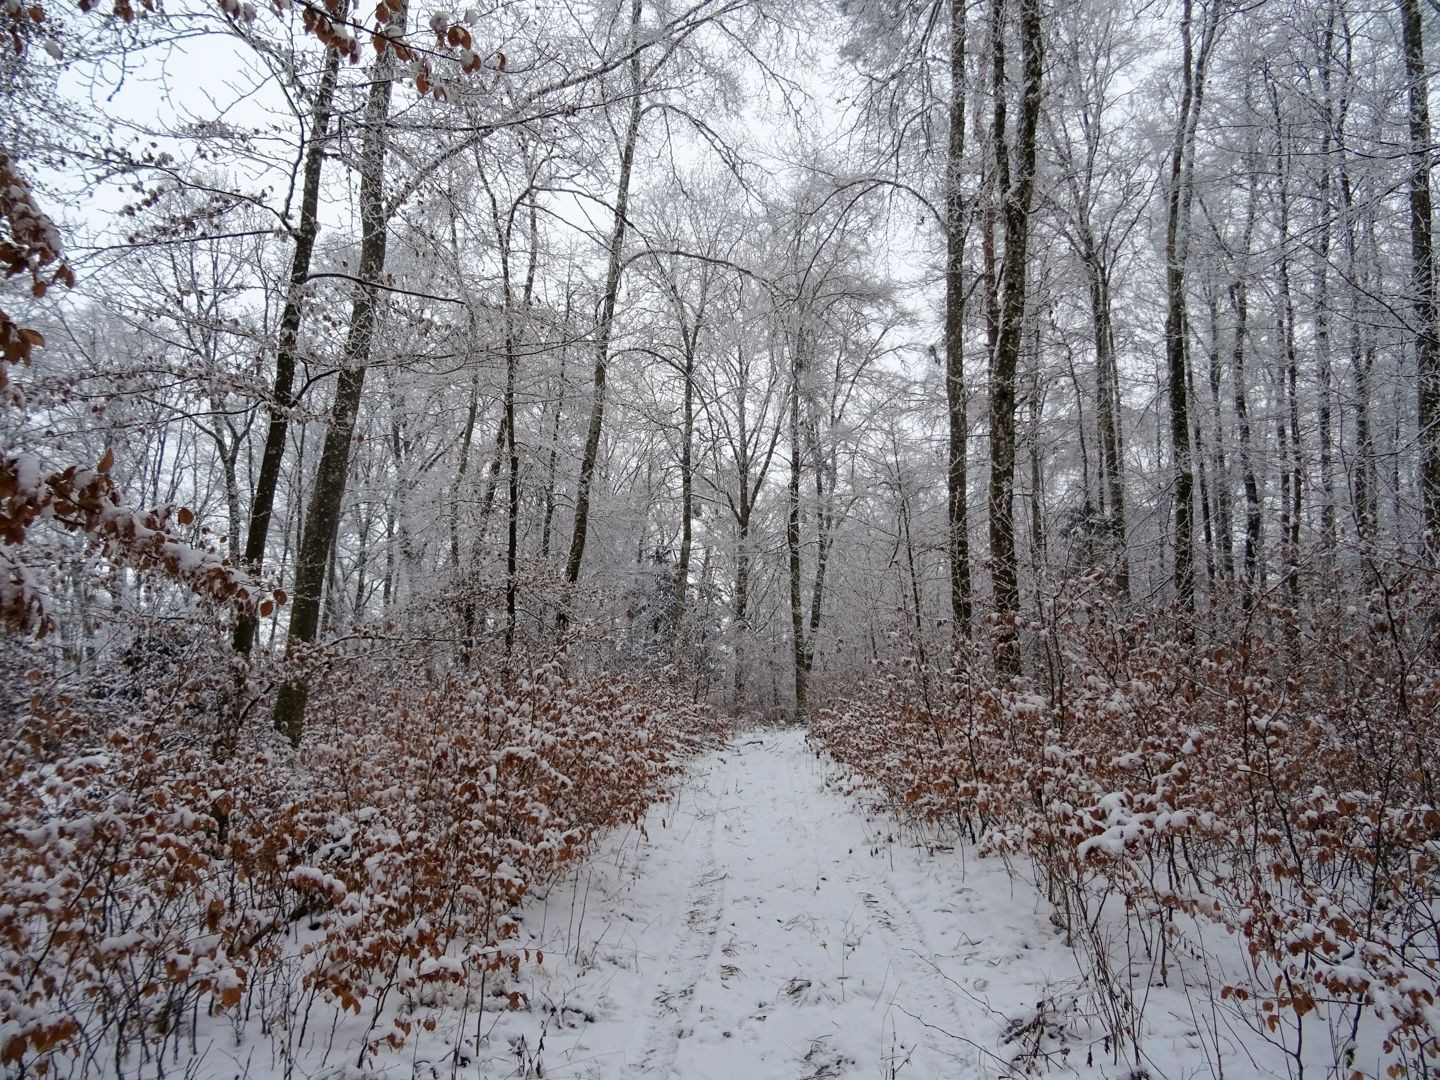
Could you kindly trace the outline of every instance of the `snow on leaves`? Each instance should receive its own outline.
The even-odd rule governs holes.
[[[301,993],[344,1012],[373,1017],[369,1046],[397,1045],[426,1020],[423,1010],[485,976],[498,988],[525,963],[544,963],[517,938],[514,910],[532,886],[549,880],[587,851],[598,830],[638,819],[685,755],[715,739],[717,721],[662,689],[570,680],[547,668],[524,678],[465,674],[419,690],[406,664],[383,673],[354,662],[335,662],[316,683],[316,706],[305,744],[295,753],[262,724],[243,731],[223,761],[212,754],[213,716],[230,676],[216,659],[189,654],[152,693],[33,701],[27,717],[0,741],[0,812],[10,826],[0,838],[0,1063],[38,1074],[59,1070],[87,1047],[107,1044],[109,1059],[142,1063],[178,1045],[194,1015],[218,1009],[266,1010]],[[301,1021],[280,1011],[265,1023]]]
[[[1378,1027],[1378,1054],[1393,1076],[1433,1075],[1440,1064],[1440,945],[1435,898],[1440,891],[1440,810],[1434,764],[1440,760],[1440,668],[1429,640],[1438,600],[1434,585],[1403,577],[1364,597],[1341,597],[1304,620],[1276,605],[1234,622],[1233,635],[1192,647],[1168,615],[1121,619],[1099,603],[1063,603],[1050,624],[1023,627],[1046,646],[1048,685],[1038,687],[996,678],[981,648],[961,650],[945,702],[929,708],[910,669],[871,682],[850,706],[824,713],[812,735],[898,815],[975,830],[991,852],[1027,857],[1044,877],[1070,940],[1095,952],[1104,946],[1094,931],[1108,896],[1122,901],[1125,921],[1150,945],[1160,978],[1202,937],[1184,929],[1211,923],[1238,944],[1239,967],[1211,986],[1217,1000],[1229,1000],[1268,1039],[1299,1055],[1305,1018],[1325,1006],[1329,1022]],[[1097,970],[1106,971],[1112,958],[1096,955]]]
[[[214,548],[184,540],[175,529],[193,524],[194,516],[188,508],[167,506],[141,511],[126,506],[109,475],[114,456],[109,451],[95,469],[73,466],[49,473],[31,456],[0,454],[0,619],[11,632],[33,632],[42,637],[54,626],[41,591],[26,568],[38,544],[26,544],[36,526],[46,524],[82,534],[110,561],[144,571],[159,573],[183,583],[210,600],[268,614],[284,594],[260,586]]]

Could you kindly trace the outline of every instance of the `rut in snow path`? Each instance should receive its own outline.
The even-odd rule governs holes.
[[[996,1060],[979,1046],[999,1048],[1007,1008],[1023,1013],[1057,962],[1075,971],[1027,890],[1020,898],[1002,867],[949,852],[936,855],[876,837],[889,826],[866,820],[852,801],[825,787],[826,769],[796,731],[747,736],[696,763],[671,805],[659,808],[648,824],[649,841],[598,903],[589,920],[603,941],[582,971],[550,970],[540,1000],[581,1002],[594,1022],[545,1030],[545,1077],[820,1080],[831,1077],[957,1078],[995,1074]]]
[[[634,1076],[719,1076],[727,1065],[737,1069],[771,1068],[777,1076],[838,1076],[861,1064],[844,1036],[858,1024],[871,1026],[878,1042],[868,1050],[887,1060],[889,1073],[911,1065],[917,1075],[955,1075],[956,1049],[942,1033],[959,1027],[949,992],[926,964],[931,956],[908,910],[884,879],[862,869],[854,845],[870,837],[850,806],[824,789],[813,757],[794,736],[749,740],[696,779],[693,812],[710,823],[707,843],[654,854],[696,863],[694,879],[709,896],[697,896],[679,924]],[[842,1016],[864,1010],[864,1020],[842,1022]]]
[[[871,839],[850,806],[821,787],[821,772],[798,738],[749,739],[725,765],[697,779],[696,812],[711,819],[710,839],[697,880],[713,882],[713,904],[697,906],[681,925],[674,956],[705,958],[700,972],[667,970],[662,983],[687,986],[682,1006],[671,1019],[664,993],[656,997],[661,1013],[648,1031],[638,1076],[721,1076],[725,1067],[748,1071],[758,1067],[785,1076],[838,1076],[861,1066],[860,1054],[883,1058],[887,1074],[908,1066],[919,1076],[954,1076],[957,1047],[941,1032],[959,1030],[952,997],[927,963],[927,950],[907,908],[886,881],[855,858],[855,843]],[[867,1026],[874,1034],[872,1047],[854,1045],[847,1036]],[[685,844],[673,854],[687,861],[698,849]]]

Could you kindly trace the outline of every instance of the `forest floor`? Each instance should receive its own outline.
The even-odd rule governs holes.
[[[1101,1036],[1076,957],[1050,922],[1047,902],[997,860],[897,833],[885,817],[869,817],[831,782],[834,770],[807,745],[802,731],[740,735],[730,747],[696,761],[671,802],[654,809],[642,836],[623,834],[527,910],[523,924],[546,961],[521,973],[528,1008],[484,1014],[482,1048],[460,1075],[604,1078],[656,1077],[665,1080],[815,1080],[836,1076],[930,1080],[1050,1073],[1107,1077],[1211,1075],[1197,1020],[1183,993],[1150,1003],[1143,1073],[1113,1057]],[[425,1065],[407,1045],[404,1073],[444,1074],[452,1063]]]
[[[589,860],[521,911],[521,941],[545,956],[489,992],[486,1010],[442,1006],[437,1027],[356,1066],[362,1021],[345,1019],[330,1029],[326,1053],[306,1046],[288,1062],[241,1043],[213,1043],[190,1075],[588,1078],[592,1080],[815,1080],[848,1077],[882,1080],[942,1080],[1029,1075],[1173,1078],[1213,1076],[1218,1054],[1229,1077],[1284,1076],[1284,1066],[1252,1031],[1228,1027],[1205,993],[1155,985],[1146,995],[1138,1069],[1133,1045],[1114,1053],[1098,1017],[1102,1004],[1083,975],[1080,960],[1051,922],[1048,902],[1025,878],[959,844],[927,840],[865,811],[797,730],[744,734],[694,762],[669,802],[653,808],[643,827],[615,833]],[[503,996],[517,989],[525,998],[520,1008],[505,1009]]]

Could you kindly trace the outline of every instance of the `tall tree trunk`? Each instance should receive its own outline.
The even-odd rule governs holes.
[[[1047,544],[1044,513],[1044,474],[1040,451],[1040,429],[1043,412],[1043,404],[1039,387],[1035,386],[1029,406],[1029,422],[1026,442],[1029,470],[1030,559],[1038,609],[1041,599],[1041,585],[1048,562]]]
[[[460,600],[461,640],[459,644],[462,662],[469,664],[475,643],[478,616],[475,592],[476,583],[466,569],[460,542],[459,514],[478,414],[479,376],[478,370],[472,378],[469,402],[450,508],[450,559]]]
[[[1304,458],[1299,425],[1297,318],[1291,276],[1291,204],[1290,200],[1291,152],[1288,125],[1283,115],[1277,90],[1272,87],[1272,102],[1275,121],[1277,202],[1279,311],[1277,320],[1280,331],[1282,348],[1281,366],[1277,374],[1277,397],[1286,404],[1284,414],[1278,418],[1282,498],[1281,533],[1285,585],[1292,607],[1299,602],[1299,541],[1304,495]]]
[[[1231,481],[1225,455],[1226,435],[1222,405],[1221,335],[1219,317],[1219,303],[1215,290],[1207,289],[1210,339],[1208,353],[1208,377],[1209,399],[1213,417],[1215,440],[1211,462],[1212,492],[1215,514],[1216,542],[1220,574],[1231,584],[1235,576],[1232,493]]]
[[[554,513],[556,506],[556,489],[560,434],[563,415],[563,404],[566,384],[565,371],[566,349],[562,347],[559,354],[558,384],[555,397],[555,407],[552,419],[549,444],[546,456],[546,472],[541,549],[541,561],[548,562],[550,555]],[[568,298],[564,325],[568,325]]]
[[[833,543],[836,518],[835,500],[838,471],[833,445],[828,453],[822,448],[816,423],[809,424],[809,441],[814,464],[817,532],[816,543],[816,566],[812,584],[804,663],[807,672],[813,672],[815,650],[824,604],[829,556]],[[832,427],[835,418],[832,410]]]
[[[529,253],[527,270],[520,297],[516,298],[512,270],[514,220],[520,202],[513,203],[503,215],[490,180],[482,168],[476,170],[489,201],[501,272],[503,343],[505,362],[505,380],[502,402],[501,430],[507,466],[506,535],[506,567],[504,655],[508,661],[513,655],[517,623],[519,486],[519,462],[516,435],[515,397],[518,371],[521,330],[516,324],[517,311],[528,312],[531,303],[538,260],[538,229],[535,202],[531,199],[528,217]]]
[[[516,594],[519,493],[518,486],[518,455],[515,436],[515,392],[518,359],[515,320],[515,299],[512,287],[510,260],[510,229],[502,224],[493,193],[491,201],[499,249],[502,282],[505,365],[505,381],[502,402],[502,425],[507,466],[506,537],[506,618],[504,640],[504,655],[508,661],[513,654],[516,617]]]
[[[486,468],[486,482],[479,510],[479,533],[482,538],[488,535],[490,520],[493,513],[503,467],[507,442],[507,418],[502,404],[494,438],[492,442],[489,462]]]
[[[1317,184],[1317,234],[1315,242],[1314,282],[1314,326],[1318,388],[1317,418],[1321,499],[1320,548],[1328,560],[1337,544],[1337,521],[1334,485],[1333,408],[1333,380],[1329,298],[1329,265],[1334,219],[1332,211],[1332,165],[1334,110],[1331,66],[1334,48],[1335,10],[1332,4],[1328,9],[1320,48],[1319,69],[1324,115],[1319,149],[1320,175]]]
[[[951,605],[955,634],[967,635],[972,615],[971,582],[968,530],[967,458],[968,446],[967,395],[964,376],[963,337],[965,307],[964,256],[967,211],[962,191],[965,122],[966,0],[951,0],[949,131],[946,166],[945,217],[946,238],[945,351],[948,430],[947,509],[948,516]]]
[[[479,377],[478,372],[472,378],[469,395],[466,418],[462,433],[459,455],[449,508],[449,552],[451,569],[458,575],[462,561],[459,524],[459,509],[463,500],[464,484],[468,472],[471,447],[478,415],[479,393]]]
[[[371,518],[363,512],[359,517],[359,529],[357,541],[356,583],[352,607],[352,620],[358,621],[363,620],[368,588],[369,550]]]
[[[794,687],[794,721],[798,724],[806,720],[808,673],[805,662],[805,631],[802,598],[800,539],[801,510],[800,503],[801,471],[800,403],[805,345],[805,332],[802,328],[797,331],[793,358],[789,408],[790,467],[787,489],[787,517],[786,538],[789,578],[789,597],[791,620]]]
[[[227,541],[230,557],[235,560],[242,557],[239,538],[242,514],[238,474],[238,460],[241,447],[241,435],[227,422],[225,427],[229,430],[230,440],[220,440],[217,447],[221,464],[228,524]]]
[[[642,0],[631,0],[631,38],[634,54],[630,62],[631,92],[630,108],[622,147],[613,227],[609,249],[609,260],[600,321],[597,330],[592,409],[577,484],[572,540],[565,568],[566,582],[572,586],[578,583],[587,536],[591,486],[602,434],[609,349],[622,270],[622,255],[628,223],[628,203],[642,107],[642,64],[639,43]],[[559,620],[561,637],[568,624],[568,608],[562,608]]]
[[[915,656],[923,700],[929,709],[931,702],[929,675],[929,664],[925,642],[923,610],[915,552],[912,536],[909,497],[905,490],[897,450],[896,461],[896,477],[900,498],[899,512],[900,538],[905,548],[909,595],[909,603],[905,605],[912,608],[915,639]]]
[[[997,182],[1001,192],[1005,242],[1001,274],[1002,293],[999,330],[991,376],[990,399],[991,467],[989,505],[993,592],[996,610],[1002,621],[996,641],[996,665],[1003,674],[1019,674],[1020,660],[1017,634],[1008,620],[1019,612],[1019,590],[1014,527],[1016,377],[1025,314],[1028,237],[1036,163],[1036,135],[1040,106],[1043,53],[1039,0],[1020,0],[1020,35],[1023,74],[1016,140],[1016,174],[1012,184],[1006,133],[1004,70],[1003,0],[994,0],[992,31],[994,58],[995,117],[994,123]]]
[[[1369,406],[1371,392],[1370,375],[1374,360],[1374,342],[1362,346],[1359,325],[1357,319],[1352,330],[1351,353],[1356,402],[1355,409],[1356,462],[1353,474],[1353,499],[1357,533],[1361,540],[1369,542],[1374,540],[1378,521],[1374,447]]]
[[[1230,289],[1231,300],[1236,319],[1231,361],[1233,405],[1236,416],[1238,446],[1246,506],[1246,518],[1243,560],[1242,601],[1247,612],[1254,608],[1258,591],[1264,585],[1260,579],[1261,517],[1260,489],[1255,469],[1248,401],[1246,354],[1248,326],[1248,286],[1250,245],[1256,213],[1256,179],[1253,170],[1250,179],[1246,217],[1238,256],[1241,261],[1240,271]]]
[[[737,516],[735,589],[733,600],[734,655],[735,665],[733,676],[734,706],[737,712],[744,707],[749,628],[748,623],[748,588],[750,573],[750,557],[749,546],[750,516],[748,506],[742,505]],[[745,473],[741,473],[742,493],[745,485]]]
[[[1193,460],[1196,464],[1196,470],[1202,529],[1202,548],[1205,557],[1206,587],[1213,590],[1216,573],[1214,516],[1212,509],[1209,481],[1207,477],[1207,455],[1201,418],[1192,412],[1191,432]],[[1188,399],[1193,403],[1199,403],[1193,380],[1193,368],[1187,365],[1186,374]]]
[[[295,404],[294,385],[304,293],[318,229],[318,202],[325,148],[338,73],[339,53],[329,48],[311,116],[311,138],[304,161],[299,219],[285,303],[282,310],[270,414],[252,505],[242,564],[255,569],[263,562],[288,432],[289,415]],[[246,656],[252,649],[258,624],[258,616],[247,612],[239,617],[232,637],[234,650]]]
[[[518,562],[520,495],[519,475],[520,467],[516,436],[515,400],[519,361],[518,346],[524,327],[518,333],[515,326],[509,275],[509,231],[507,227],[505,271],[506,315],[506,345],[507,363],[504,407],[508,457],[507,491],[506,622],[504,650],[507,661],[513,656],[518,616]],[[527,317],[532,306],[539,253],[537,207],[531,195],[528,211],[528,227],[529,249],[526,274],[521,297],[521,310]]]
[[[681,534],[676,566],[676,581],[674,603],[674,626],[677,633],[685,614],[689,571],[693,540],[693,457],[695,357],[699,328],[698,322],[687,338],[684,349],[682,427],[682,440],[680,457],[681,477]]]
[[[365,112],[359,196],[362,232],[358,279],[337,387],[299,549],[286,654],[298,644],[312,643],[316,638],[325,571],[336,540],[346,486],[349,461],[377,315],[377,284],[384,272],[387,234],[383,190],[388,118],[394,67],[393,54],[388,50],[377,55]],[[293,676],[279,688],[273,719],[274,725],[294,746],[300,743],[309,688],[302,677]],[[402,2],[393,11],[390,25],[404,31],[407,5]]]
[[[1087,231],[1085,248],[1091,253],[1087,260],[1097,364],[1096,403],[1101,484],[1106,504],[1105,523],[1115,567],[1115,584],[1122,597],[1129,599],[1130,589],[1123,465],[1123,447],[1119,417],[1119,386],[1108,270],[1103,264]]]
[[[1191,449],[1188,391],[1188,323],[1186,307],[1185,281],[1195,133],[1203,100],[1205,73],[1218,18],[1218,4],[1211,0],[1207,9],[1198,54],[1194,45],[1192,29],[1193,0],[1183,0],[1180,29],[1182,45],[1182,88],[1167,185],[1166,266],[1167,305],[1165,327],[1167,385],[1171,405],[1170,442],[1174,475],[1174,579],[1177,596],[1182,606],[1193,611],[1195,604],[1193,557],[1194,470]]]
[[[507,342],[507,365],[504,404],[506,419],[508,469],[507,474],[506,613],[504,653],[507,660],[513,656],[517,622],[518,576],[518,530],[520,499],[519,478],[519,459],[515,431],[515,400],[517,369],[516,352],[512,336]]]
[[[1410,231],[1415,318],[1415,352],[1417,369],[1420,466],[1419,475],[1427,548],[1433,552],[1440,548],[1440,329],[1437,325],[1437,300],[1433,246],[1433,211],[1429,160],[1432,153],[1422,21],[1418,0],[1399,0],[1408,92],[1408,122],[1412,161],[1409,182]]]
[[[1373,291],[1369,281],[1369,267],[1373,265],[1373,257],[1367,257],[1362,265],[1361,250],[1364,233],[1357,227],[1355,196],[1349,166],[1347,138],[1348,101],[1343,96],[1337,104],[1337,177],[1339,186],[1347,278],[1358,285],[1350,290],[1347,344],[1354,385],[1355,437],[1354,465],[1350,475],[1352,512],[1358,538],[1367,543],[1374,540],[1377,517],[1375,462],[1369,403],[1371,390],[1369,377],[1374,357],[1374,335],[1364,329],[1365,313],[1360,299]],[[1350,29],[1342,11],[1342,36],[1348,61]]]

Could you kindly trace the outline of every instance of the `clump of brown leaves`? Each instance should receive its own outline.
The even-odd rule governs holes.
[[[271,1028],[299,1020],[273,1002],[304,1000],[372,1018],[372,1046],[397,1043],[428,1020],[424,1007],[544,959],[517,940],[514,912],[529,891],[587,853],[597,832],[639,819],[687,754],[717,737],[722,726],[708,711],[680,702],[664,687],[568,678],[552,665],[520,675],[458,672],[419,687],[409,666],[334,662],[312,688],[314,712],[298,752],[258,723],[241,731],[223,761],[212,752],[216,724],[235,685],[223,659],[223,640],[202,647],[185,635],[136,643],[168,673],[97,682],[84,697],[37,694],[0,742],[0,1064],[42,1075],[94,1057],[143,1065],[183,1046],[204,1014],[254,1009]]]
[[[1043,879],[1071,941],[1100,948],[1096,927],[1106,900],[1119,897],[1126,922],[1147,942],[1162,981],[1186,944],[1184,927],[1216,923],[1241,944],[1241,970],[1211,989],[1245,1011],[1260,1030],[1299,1059],[1305,1021],[1322,1009],[1351,1036],[1340,1041],[1335,1069],[1352,1076],[1355,1034],[1364,1022],[1383,1025],[1383,1059],[1391,1076],[1429,1076],[1440,1066],[1440,798],[1436,798],[1440,745],[1440,664],[1435,637],[1440,582],[1414,569],[1376,575],[1374,586],[1317,602],[1305,614],[1277,601],[1223,610],[1203,629],[1173,611],[1121,616],[1098,590],[1059,597],[1042,618],[1021,623],[1036,679],[999,679],[978,644],[960,649],[946,691],[922,693],[908,668],[873,679],[848,706],[823,713],[812,735],[898,815],[972,831],[994,852],[1028,857]]]

